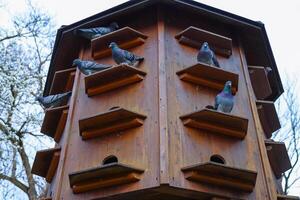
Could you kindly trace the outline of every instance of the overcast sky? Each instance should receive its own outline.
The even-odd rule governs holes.
[[[279,70],[282,76],[286,73],[296,77],[300,75],[300,64],[298,60],[300,56],[300,22],[300,0],[271,1],[255,0],[242,1],[232,0],[201,0],[201,2],[226,11],[257,21],[261,21],[265,24],[267,31]],[[68,0],[33,0],[37,5],[45,10],[53,16],[58,26],[67,25],[122,3],[127,1],[123,0],[86,0],[82,1]],[[24,10],[25,5],[24,0],[0,0],[0,7],[3,1],[7,10],[0,9],[0,26],[6,26],[10,16]],[[296,195],[300,195],[300,187],[291,192]]]

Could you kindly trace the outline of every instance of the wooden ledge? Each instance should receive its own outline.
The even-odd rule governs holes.
[[[51,182],[56,172],[57,167],[59,162],[61,148],[59,147],[57,148],[53,148],[40,151],[37,152],[35,158],[32,168],[32,173],[45,178],[48,183],[52,183]]]
[[[248,66],[248,69],[250,76],[252,86],[257,99],[262,100],[266,99],[272,94],[272,90],[270,85],[265,67],[257,66]]]
[[[237,92],[238,88],[238,81],[239,77],[238,74],[230,72],[220,68],[208,65],[204,63],[198,63],[192,66],[186,68],[177,72],[177,74],[181,80],[199,85],[206,87],[207,87],[221,91],[224,87],[226,81],[231,81],[232,83],[232,93],[234,94]]]
[[[55,72],[54,76],[50,90],[49,95],[51,95],[68,92],[68,91],[72,91],[74,80],[76,72],[76,68],[69,68],[71,69],[67,69],[58,71]]]
[[[282,195],[278,194],[277,196],[277,200],[300,200],[300,198],[296,196],[284,195]]]
[[[142,126],[144,122],[143,122],[146,117],[145,115],[140,114],[121,108],[116,108],[118,109],[111,110],[107,112],[102,113],[98,115],[84,119],[79,120],[79,124],[80,134],[83,140],[84,139],[89,139],[101,136],[107,134],[118,132],[125,131],[125,130],[137,127]]]
[[[264,131],[267,138],[271,138],[273,132],[274,132],[280,129],[281,127],[279,119],[273,102],[269,101],[265,101],[257,100],[256,103],[260,120],[261,123]]]
[[[69,174],[69,179],[70,185],[74,193],[80,193],[89,191],[102,188],[135,182],[140,180],[140,174],[144,172],[144,170],[136,168],[126,165],[118,163],[113,163],[98,167],[76,172]]]
[[[276,177],[276,178],[280,178],[284,172],[288,170],[292,167],[290,161],[288,153],[284,143],[282,142],[277,142],[270,140],[266,140],[265,143],[267,151],[268,158],[272,169]]]
[[[189,27],[183,31],[177,34],[175,37],[179,42],[179,43],[190,46],[194,48],[200,49],[201,45],[202,46],[203,42],[208,42],[210,47],[215,53],[223,56],[228,57],[232,55],[232,39],[227,37],[210,32],[202,29],[191,26]]]
[[[85,78],[85,90],[88,96],[92,96],[106,92],[138,82],[143,80],[145,75],[147,73],[135,67],[132,67],[128,65],[124,64],[125,65],[121,65],[115,66],[110,68],[93,74],[86,77]]]
[[[60,139],[64,130],[67,119],[69,106],[67,105],[64,106],[47,109],[45,115],[43,123],[41,128],[41,132],[55,139],[56,142],[59,142]]]
[[[191,113],[186,115],[180,116],[180,118],[183,122],[184,125],[190,127],[210,132],[217,134],[224,135],[235,138],[239,139],[243,139],[246,136],[248,127],[248,119],[246,119],[236,116],[229,114],[224,113],[209,109],[202,109],[202,110]]]
[[[240,190],[246,192],[252,192],[256,182],[257,172],[249,170],[231,167],[221,164],[213,162],[208,162],[199,164],[183,168],[181,169],[184,173],[187,180],[204,183],[206,183],[227,188]]]
[[[92,56],[95,59],[99,59],[111,55],[111,51],[109,48],[109,44],[112,42],[116,42],[119,46],[120,48],[124,49],[128,49],[143,44],[148,37],[142,33],[132,28],[128,27],[125,27],[118,30],[100,37],[91,40]]]

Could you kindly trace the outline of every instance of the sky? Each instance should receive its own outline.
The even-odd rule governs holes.
[[[286,75],[293,78],[300,76],[300,64],[296,58],[300,57],[300,26],[299,22],[300,18],[300,1],[298,0],[272,1],[254,0],[243,1],[231,0],[201,0],[200,2],[253,20],[263,22],[266,27],[268,35],[279,71],[284,82]],[[122,3],[127,2],[124,0],[86,0],[82,1],[66,0],[32,0],[33,2],[53,16],[58,27],[62,25],[68,25]],[[8,24],[9,16],[24,11],[25,5],[25,0],[0,0],[0,8],[4,3],[5,9],[0,11],[0,26],[5,26]],[[290,192],[296,195],[300,195],[299,191],[295,190]]]

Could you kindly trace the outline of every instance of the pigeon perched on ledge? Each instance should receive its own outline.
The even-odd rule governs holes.
[[[78,29],[74,31],[74,35],[77,35],[85,38],[91,40],[97,37],[102,36],[111,32],[115,31],[120,28],[116,22],[112,22],[108,27],[98,27],[86,29]]]
[[[232,84],[231,81],[227,81],[225,84],[223,91],[218,94],[215,98],[215,104],[214,109],[218,111],[224,112],[225,113],[229,113],[232,111],[234,104],[234,95],[233,97],[231,88]]]
[[[43,106],[45,108],[52,108],[56,107],[61,106],[66,103],[69,99],[72,93],[71,91],[69,92],[53,95],[51,95],[44,97],[41,96],[36,98],[36,100],[40,102]]]
[[[198,51],[197,60],[198,62],[202,62],[209,65],[213,65],[217,67],[220,67],[216,57],[214,53],[210,48],[207,42],[204,42],[202,45],[202,46],[199,52]]]
[[[79,59],[75,59],[73,62],[72,66],[77,66],[82,73],[86,75],[90,75],[96,72],[112,67],[111,65],[107,65],[98,63],[91,61],[86,61]]]
[[[122,49],[118,47],[118,46],[115,42],[111,42],[113,43],[110,43],[109,48],[111,48],[112,52],[112,57],[117,64],[122,64],[135,65],[144,60],[144,58],[133,54],[133,53],[130,52]]]

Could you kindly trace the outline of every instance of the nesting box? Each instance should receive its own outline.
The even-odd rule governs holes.
[[[72,96],[68,104],[47,110],[42,129],[43,133],[54,138],[57,144],[55,148],[39,152],[35,160],[33,172],[46,178],[50,185],[48,197],[54,199],[143,199],[276,199],[281,190],[277,180],[290,166],[289,160],[284,144],[269,140],[273,132],[281,128],[273,103],[283,92],[282,86],[270,45],[263,24],[189,0],[132,0],[91,17],[59,29],[57,35],[44,93],[44,96],[72,91]],[[223,88],[226,81],[232,81],[232,92],[236,98],[232,113],[224,113],[211,109],[206,105],[213,105],[215,97]],[[108,45],[115,41],[120,47],[145,58],[138,66],[114,63]],[[89,40],[74,35],[74,30],[108,25],[112,22],[117,22],[121,28],[108,34]],[[86,76],[71,65],[73,60],[78,58],[115,66]],[[220,68],[197,61],[197,54],[203,42],[208,42],[220,62]]]

